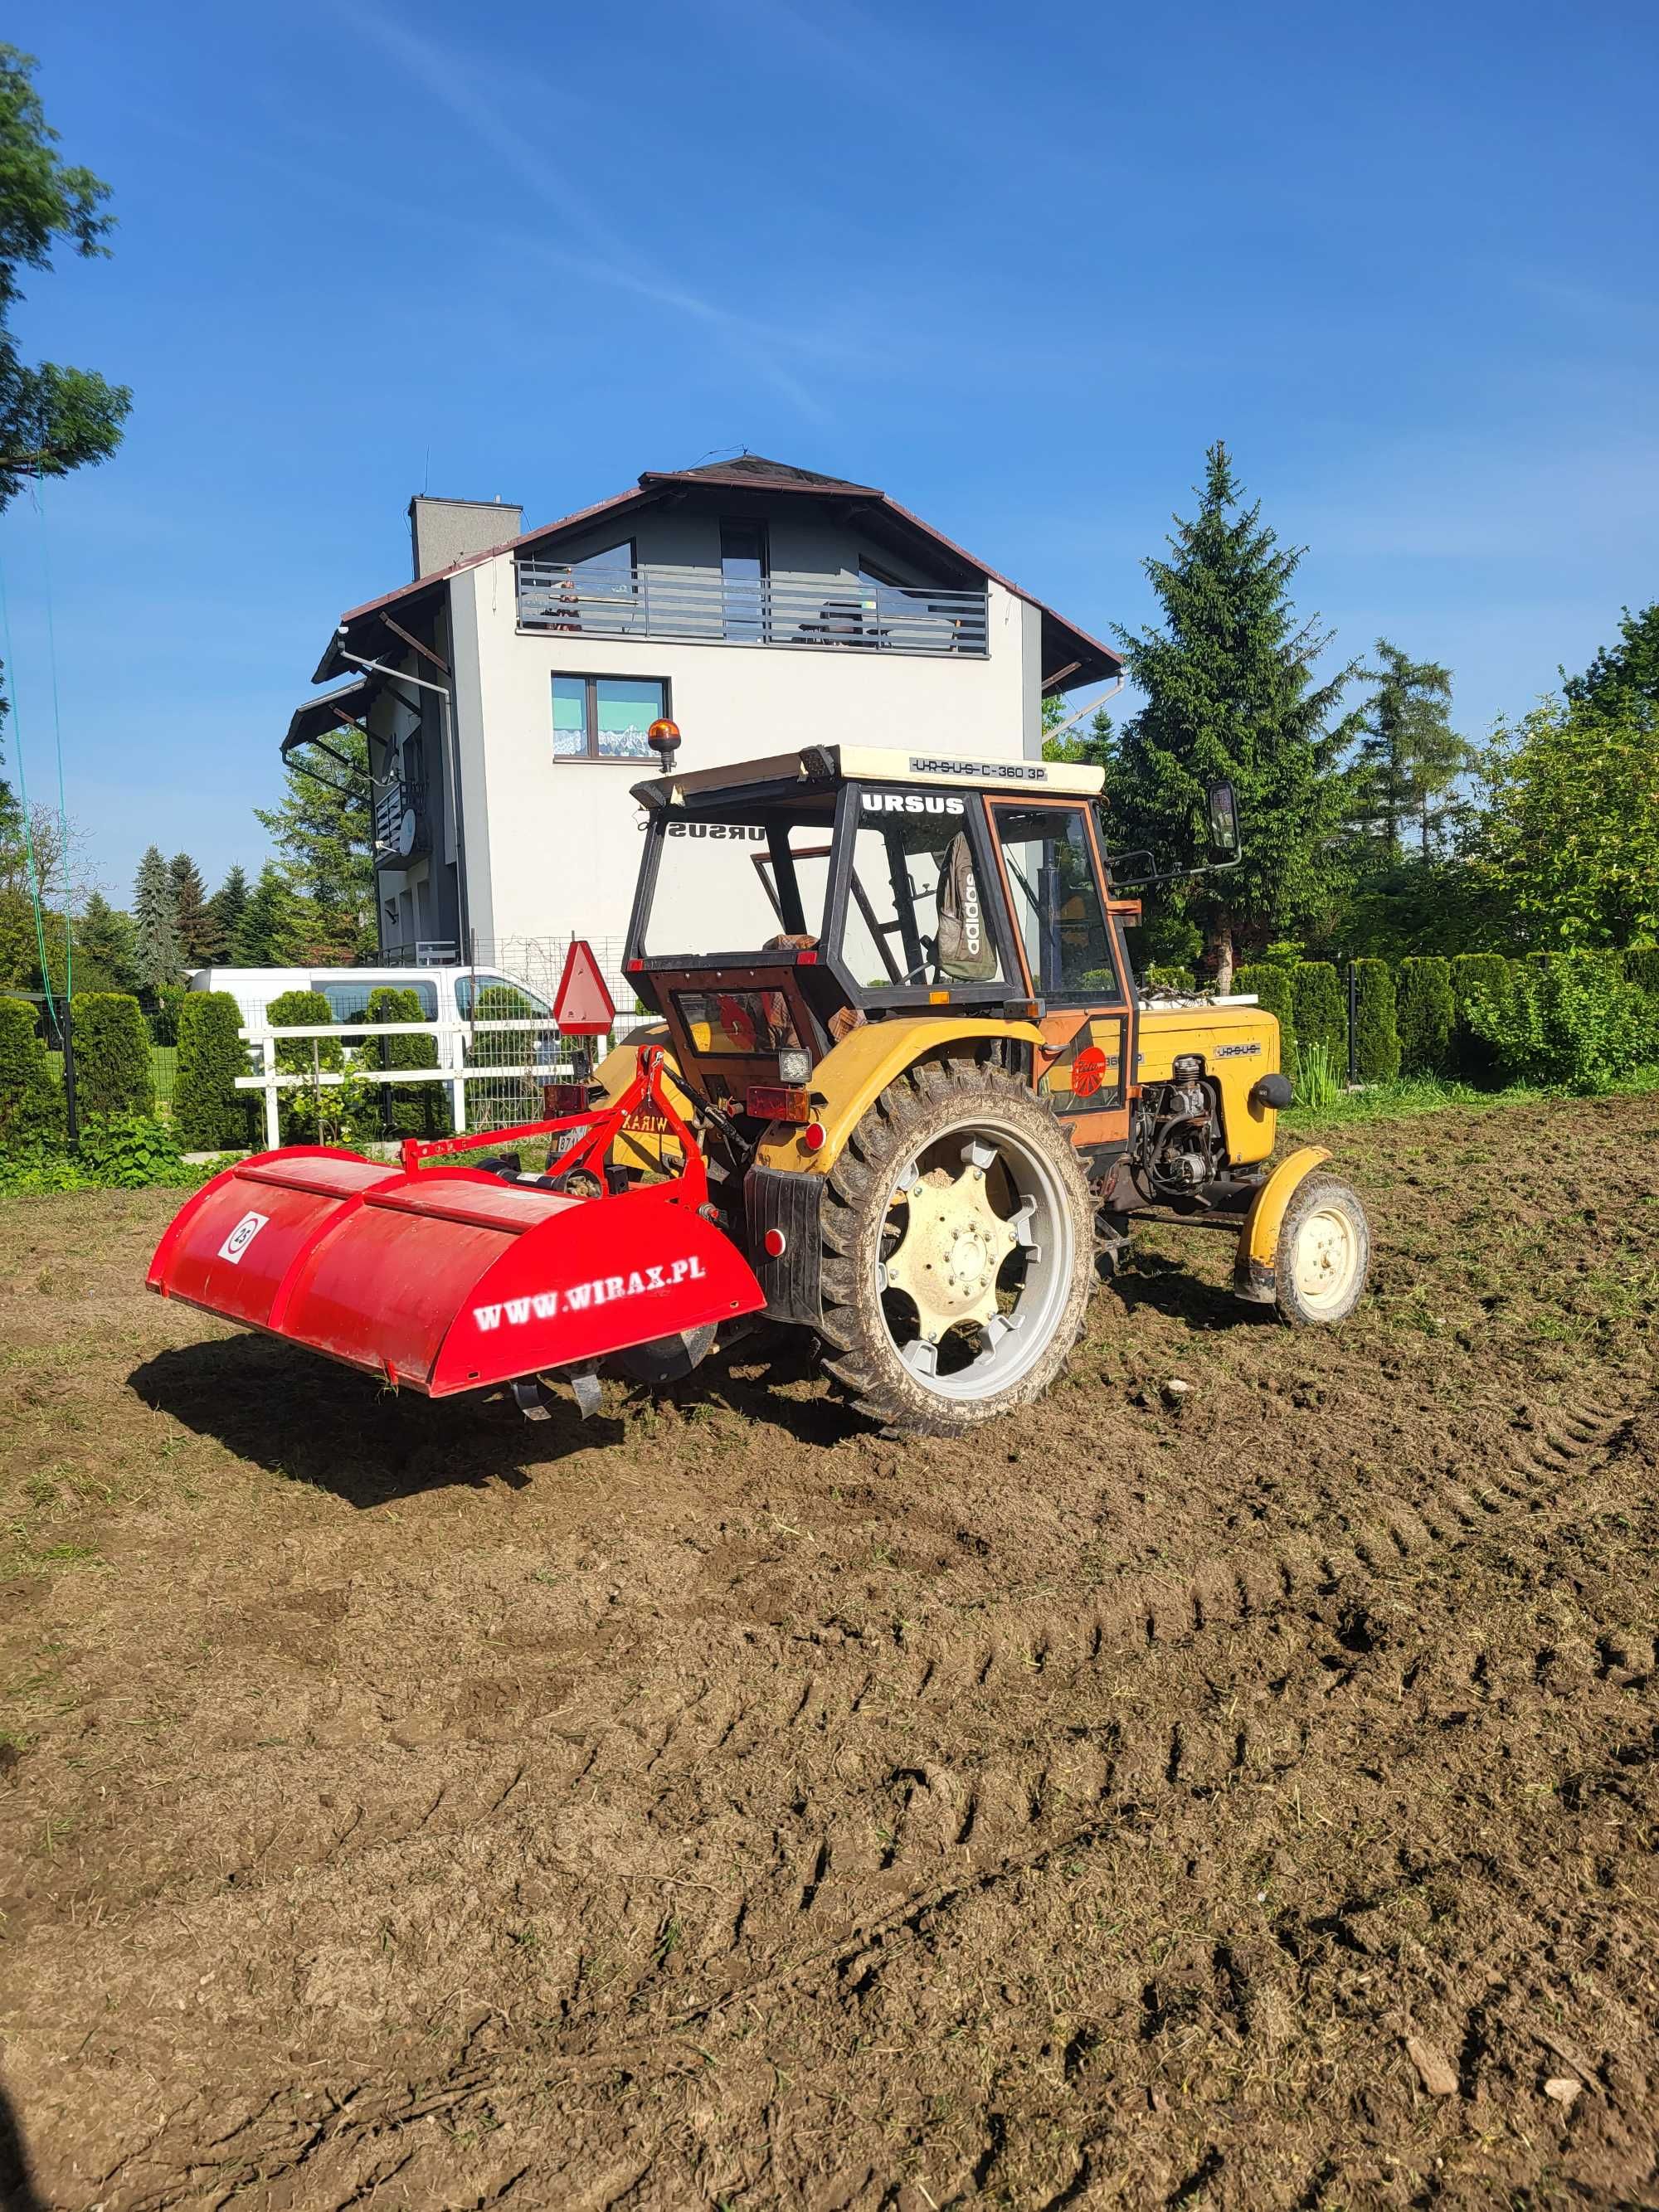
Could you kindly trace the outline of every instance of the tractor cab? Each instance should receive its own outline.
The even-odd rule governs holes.
[[[1111,893],[1092,805],[1103,781],[1099,769],[1027,761],[975,761],[833,745],[733,766],[663,775],[635,787],[647,837],[625,961],[630,981],[665,1020],[677,1063],[704,1099],[757,1121],[806,1121],[813,1070],[836,1044],[865,1025],[928,1015],[1035,1023],[1043,1035],[1046,1082],[1058,1109],[1091,1125],[1072,1132],[1081,1145],[1122,1133],[1136,1011],[1122,927],[1139,909]]]

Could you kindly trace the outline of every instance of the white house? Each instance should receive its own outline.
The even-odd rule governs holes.
[[[1010,758],[1039,752],[1042,697],[1115,676],[1118,656],[875,489],[747,455],[698,468],[643,473],[634,489],[527,533],[514,507],[419,497],[410,501],[412,580],[343,615],[313,680],[349,679],[296,710],[283,750],[355,723],[370,739],[382,956],[389,960],[457,957],[511,963],[513,946],[578,934],[613,945],[624,935],[637,860],[639,811],[629,787],[653,769],[645,730],[666,714],[683,730],[682,767],[718,763],[818,742],[849,741]],[[690,944],[711,921],[708,915],[686,917]]]

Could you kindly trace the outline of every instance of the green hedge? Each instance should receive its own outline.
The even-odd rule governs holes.
[[[1402,958],[1398,969],[1396,1018],[1402,1071],[1408,1075],[1443,1074],[1451,1064],[1455,1007],[1449,961],[1441,957]]]
[[[278,1091],[281,1133],[284,1143],[329,1142],[338,1103],[301,1085]],[[284,1040],[276,1045],[275,1057],[278,1072],[309,1075],[314,1072],[339,1072],[344,1064],[343,1040],[326,1038]],[[269,1027],[320,1027],[332,1024],[332,1010],[325,995],[297,988],[277,995],[267,1005],[266,1018]]]
[[[1346,994],[1336,967],[1328,962],[1297,962],[1291,969],[1295,1030],[1298,1056],[1317,1045],[1326,1048],[1341,1079],[1346,1079],[1347,1060],[1347,1030]]]
[[[226,992],[188,992],[179,1012],[177,1061],[173,1098],[173,1119],[179,1142],[188,1150],[212,1151],[244,1148],[251,1140],[253,1094],[237,1091],[234,1079],[249,1072],[249,1051],[239,1036],[241,1018],[235,999]]]
[[[1291,970],[1282,963],[1262,963],[1243,965],[1234,974],[1234,990],[1243,994],[1255,994],[1264,1009],[1276,1017],[1279,1029],[1279,1068],[1293,1079],[1296,1072],[1297,1040]]]
[[[77,1109],[85,1119],[124,1115],[150,1115],[155,1107],[149,1030],[136,998],[125,994],[75,993],[70,1000]]]
[[[386,1134],[433,1137],[450,1133],[451,1120],[447,1094],[442,1083],[422,1083],[419,1085],[374,1086],[382,1103],[381,1127]],[[426,1069],[438,1066],[437,1040],[431,1036],[398,1036],[375,1042],[365,1040],[365,1058],[386,1069]],[[412,988],[378,987],[369,994],[365,1018],[373,1024],[419,1022],[426,1018],[419,995]]]
[[[26,1148],[62,1143],[64,1127],[64,1101],[46,1048],[38,1034],[36,1010],[31,1002],[11,997],[0,997],[0,1152],[14,1154]]]
[[[1659,945],[1644,945],[1630,948],[1623,956],[1624,970],[1627,979],[1639,988],[1654,996],[1659,996]]]
[[[1393,974],[1386,961],[1364,957],[1354,963],[1356,980],[1355,1027],[1355,1060],[1358,1080],[1367,1083],[1392,1081],[1400,1073],[1401,1052],[1396,1022],[1396,992]]]
[[[1457,955],[1449,962],[1455,1006],[1453,1060],[1457,1073],[1473,1082],[1491,1082],[1497,1078],[1497,1062],[1492,1045],[1471,1026],[1468,1011],[1471,1000],[1478,996],[1495,1005],[1508,994],[1511,963],[1500,954]]]
[[[1556,1084],[1583,1091],[1594,1091],[1659,1057],[1659,1000],[1626,979],[1617,962],[1593,953],[1525,959],[1506,963],[1501,981],[1489,971],[1472,983],[1462,1011],[1471,1032],[1490,1052],[1496,1078],[1502,1082]]]

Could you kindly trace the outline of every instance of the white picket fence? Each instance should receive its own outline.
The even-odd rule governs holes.
[[[320,1091],[353,1083],[398,1088],[434,1083],[447,1086],[453,1134],[464,1134],[538,1116],[540,1105],[526,1097],[526,1086],[573,1079],[577,1066],[574,1055],[595,1041],[562,1038],[551,1019],[530,1018],[469,1022],[340,1023],[322,1025],[273,1027],[255,1023],[240,1030],[241,1037],[260,1058],[260,1072],[235,1079],[238,1090],[262,1093],[266,1146],[274,1149],[282,1143],[280,1102],[284,1091]],[[434,1040],[435,1066],[381,1068],[364,1047],[380,1040],[413,1035]],[[495,1033],[527,1033],[533,1041],[530,1052],[510,1061],[478,1057],[477,1039]],[[278,1046],[308,1042],[312,1045],[310,1068],[278,1067]],[[321,1049],[325,1041],[347,1046],[350,1061],[346,1070],[332,1070],[322,1064]]]

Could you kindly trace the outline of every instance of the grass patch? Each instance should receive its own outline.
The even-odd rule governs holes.
[[[1483,1112],[1522,1105],[1532,1101],[1583,1097],[1556,1085],[1515,1085],[1498,1091],[1485,1090],[1457,1079],[1419,1075],[1335,1092],[1322,1103],[1304,1103],[1300,1098],[1280,1115],[1280,1126],[1291,1132],[1370,1121],[1403,1119],[1456,1108]],[[1659,1065],[1648,1065],[1617,1080],[1593,1096],[1644,1095],[1659,1091]]]

